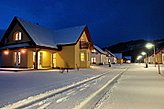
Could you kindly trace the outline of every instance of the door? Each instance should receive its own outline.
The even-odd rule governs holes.
[[[43,54],[42,52],[38,52],[38,67],[39,69],[42,68],[42,64]]]
[[[14,57],[15,65],[16,67],[20,67],[21,59],[21,52],[19,50],[18,52],[14,52]]]
[[[53,53],[52,58],[53,68],[56,68],[56,53]]]

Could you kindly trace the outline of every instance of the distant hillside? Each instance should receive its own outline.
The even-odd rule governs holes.
[[[134,63],[136,58],[142,51],[146,51],[148,54],[149,55],[153,53],[153,49],[149,50],[145,48],[145,44],[148,42],[154,43],[156,46],[156,50],[157,50],[163,45],[164,47],[164,39],[160,39],[162,40],[148,40],[150,41],[144,40],[133,40],[125,42],[123,42],[107,47],[103,49],[107,49],[113,53],[123,53],[123,56],[132,56],[132,60]]]

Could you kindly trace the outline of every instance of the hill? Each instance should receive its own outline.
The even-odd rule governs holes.
[[[103,49],[107,49],[113,53],[123,53],[123,56],[132,56],[132,62],[135,62],[136,58],[142,51],[145,51],[149,54],[147,55],[151,55],[153,53],[153,49],[147,50],[149,49],[145,48],[145,44],[149,42],[154,43],[156,47],[156,51],[157,50],[162,46],[164,46],[164,39],[156,40],[144,40],[140,39],[142,40],[133,40],[125,42],[121,42],[111,46],[109,46]]]

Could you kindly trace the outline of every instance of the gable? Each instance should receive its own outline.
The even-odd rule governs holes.
[[[10,30],[12,31],[8,31],[9,33],[6,37],[5,35],[4,44],[4,45],[13,44],[22,43],[27,42],[31,42],[31,41],[25,32],[20,26],[17,22],[14,27],[12,27],[14,28]],[[17,32],[21,32],[21,40],[15,40],[15,36]]]
[[[85,31],[84,30],[80,38],[80,41],[84,41],[88,42],[88,39]]]

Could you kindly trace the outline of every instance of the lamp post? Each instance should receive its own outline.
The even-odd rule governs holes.
[[[144,57],[146,54],[146,62],[145,60],[146,67],[144,68],[148,68],[148,57],[146,52],[141,52],[141,53]]]
[[[140,55],[138,56],[137,57],[137,61],[138,61],[143,57]]]
[[[151,43],[148,43],[144,46],[148,49],[154,48],[152,49],[154,49],[154,62],[156,68],[156,60],[155,49],[155,45]]]

